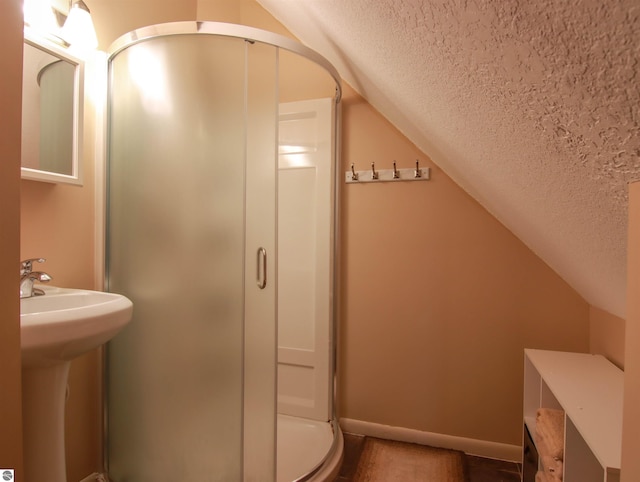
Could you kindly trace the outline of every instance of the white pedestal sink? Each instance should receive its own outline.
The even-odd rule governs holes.
[[[71,360],[109,341],[132,319],[132,302],[122,295],[95,291],[60,288],[45,286],[45,295],[21,299],[21,341],[22,363],[25,482],[67,482],[66,473],[64,437],[64,409],[68,373]]]

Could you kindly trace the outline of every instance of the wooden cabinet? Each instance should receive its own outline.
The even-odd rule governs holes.
[[[564,435],[563,482],[619,482],[621,457],[623,390],[623,372],[602,356],[586,354],[526,349],[524,372],[524,402],[523,407],[524,423],[529,432],[535,441],[536,412],[541,408],[559,409],[565,412]]]

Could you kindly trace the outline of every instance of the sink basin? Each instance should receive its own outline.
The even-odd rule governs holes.
[[[132,310],[132,302],[124,296],[112,293],[44,286],[45,295],[21,299],[21,345],[23,366],[57,363],[70,360],[105,343],[118,333],[131,320]]]
[[[71,360],[105,343],[115,336],[131,319],[133,308],[132,301],[121,295],[96,291],[39,286],[46,294],[20,300],[21,306],[22,395],[24,446],[24,482],[67,482],[65,458],[64,421],[68,374]]]

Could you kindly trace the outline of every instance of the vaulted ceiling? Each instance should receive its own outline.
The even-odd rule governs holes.
[[[305,44],[322,54],[336,66],[340,75],[460,185],[535,252],[591,304],[619,316],[625,316],[627,182],[640,179],[640,2],[631,0],[257,0]]]

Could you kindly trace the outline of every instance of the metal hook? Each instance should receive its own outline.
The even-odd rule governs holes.
[[[373,180],[377,180],[378,178],[378,174],[375,170],[375,163],[372,162],[371,165],[372,174],[372,178]]]
[[[414,178],[421,178],[422,176],[422,174],[419,167],[419,162],[420,161],[416,160],[416,167],[414,173]]]
[[[352,180],[354,181],[358,181],[358,174],[355,172],[354,167],[354,163],[351,163]]]
[[[399,179],[399,173],[396,168],[396,161],[394,161],[393,164],[393,179]]]

